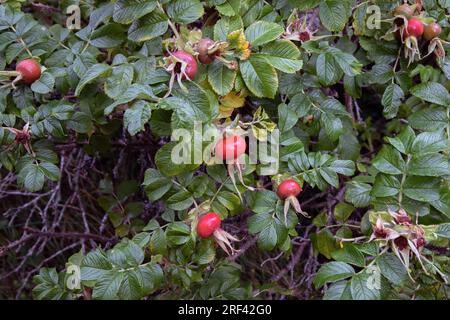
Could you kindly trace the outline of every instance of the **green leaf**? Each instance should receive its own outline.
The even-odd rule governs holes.
[[[375,285],[369,285],[371,282],[371,277],[375,277],[375,275],[370,273],[366,269],[357,274],[352,277],[351,282],[351,295],[354,300],[379,300],[381,295],[380,290],[381,289],[377,289]]]
[[[330,140],[334,142],[335,141],[340,137],[343,132],[343,126],[341,121],[337,116],[327,113],[322,113],[320,119],[321,123],[324,128],[327,135],[330,139]]]
[[[444,136],[443,131],[439,131],[435,132],[424,132],[418,135],[412,144],[412,148],[411,152],[417,154],[435,153],[443,151],[448,150],[449,146],[449,142]]]
[[[277,242],[277,232],[274,224],[272,223],[271,223],[259,233],[258,242],[257,241],[259,250],[267,251],[271,251],[276,246]]]
[[[225,0],[223,1],[219,1],[222,2],[218,5],[216,5],[216,7],[217,11],[223,16],[227,16],[231,17],[239,14],[239,13],[241,6],[241,0]]]
[[[342,262],[330,262],[321,266],[314,279],[313,283],[316,288],[321,288],[325,284],[330,282],[334,282],[345,279],[352,276],[355,272],[352,266],[346,263]]]
[[[314,241],[315,247],[318,251],[328,259],[331,259],[331,253],[337,250],[337,246],[335,237],[333,235],[330,230],[326,229],[322,229],[321,231],[313,235],[312,236],[312,240]]]
[[[387,175],[379,173],[376,177],[375,180],[371,193],[372,196],[377,197],[387,197],[394,196],[398,194],[400,189],[400,183],[396,177],[395,176]]]
[[[253,197],[252,201],[250,201],[249,205],[253,212],[258,213],[270,213],[274,211],[276,207],[276,203],[278,199],[278,197],[273,191],[267,190],[260,190],[260,191],[253,193]]]
[[[203,16],[204,12],[203,6],[201,2],[197,0],[175,0],[170,2],[167,8],[167,13],[171,19],[175,22],[182,24],[188,24],[193,22]]]
[[[382,100],[382,105],[384,106],[383,113],[386,118],[390,119],[394,118],[397,114],[400,104],[401,106],[401,101],[404,97],[404,93],[400,86],[392,82],[386,89],[383,95]]]
[[[384,84],[390,81],[395,76],[392,66],[387,64],[377,64],[372,67],[372,69],[370,72],[370,81],[371,83]]]
[[[227,37],[228,34],[232,32],[244,28],[242,20],[240,16],[235,16],[231,18],[226,17],[222,17],[214,26],[214,39],[217,41],[226,41]]]
[[[404,265],[401,262],[397,256],[391,253],[385,253],[377,258],[377,264],[383,276],[389,280],[392,283],[397,286],[402,284],[408,279],[408,275]]]
[[[324,300],[352,300],[350,289],[350,283],[347,281],[340,281],[330,285],[324,294],[323,299]]]
[[[231,70],[221,62],[217,60],[213,60],[215,61],[209,66],[208,71],[208,80],[212,87],[215,92],[219,95],[224,96],[228,94],[232,90],[234,86],[234,82],[237,74],[236,70]]]
[[[371,190],[371,185],[364,183],[354,181],[350,181],[346,186],[347,186],[345,194],[345,201],[352,203],[355,207],[359,208],[368,206],[371,200],[370,192]]]
[[[163,230],[164,229],[158,228],[153,233],[151,237],[149,246],[151,251],[153,255],[158,254],[166,254],[167,252],[167,242],[166,235]]]
[[[437,177],[441,176],[450,175],[450,164],[447,158],[441,154],[427,154],[423,155],[414,155],[408,167],[409,174],[421,176],[433,176]]]
[[[93,299],[99,299],[108,300],[117,299],[117,294],[121,285],[123,278],[124,274],[122,272],[118,272],[114,270],[112,270],[103,274],[97,281],[93,289],[92,296]]]
[[[168,198],[166,202],[168,207],[171,209],[179,211],[180,210],[184,210],[189,208],[193,204],[194,200],[191,193],[188,191],[181,191],[177,193]]]
[[[335,260],[355,265],[359,267],[364,267],[365,265],[365,260],[364,256],[354,245],[350,244],[346,245],[341,249],[331,253],[331,257]]]
[[[79,96],[84,87],[88,84],[101,77],[106,77],[110,75],[112,69],[109,65],[103,64],[95,64],[87,70],[81,78],[75,91],[75,96]]]
[[[335,159],[337,160],[333,160],[329,166],[330,169],[339,174],[341,174],[347,176],[351,176],[354,174],[355,170],[355,166],[353,161],[349,160],[341,160]]]
[[[136,99],[147,100],[153,101],[158,99],[154,94],[150,86],[135,83],[128,87],[128,89],[113,103],[104,109],[104,115],[109,115],[117,106],[128,103]]]
[[[163,280],[163,274],[162,270],[160,266],[152,263],[152,264],[143,265],[133,269],[124,271],[124,278],[119,289],[118,295],[120,299],[137,300],[142,298],[152,293],[156,289],[157,289]]]
[[[22,170],[26,170],[26,174],[24,180],[24,187],[31,192],[33,192],[38,191],[42,189],[44,184],[45,178],[44,172],[39,165],[35,164],[31,164],[26,167]]]
[[[191,238],[190,236],[191,232],[190,228],[185,223],[181,222],[173,222],[175,223],[170,223],[167,228],[166,234],[168,242],[173,245],[182,245],[189,241]]]
[[[311,107],[311,103],[306,95],[302,93],[301,93],[294,95],[290,100],[288,105],[291,108],[295,111],[298,117],[304,117],[309,114]]]
[[[132,83],[134,74],[134,70],[132,66],[127,64],[114,67],[111,76],[107,78],[104,86],[105,92],[110,98],[115,99],[124,94]]]
[[[416,136],[414,131],[411,127],[407,126],[397,137],[387,137],[388,142],[393,146],[399,151],[404,154],[410,153],[413,142]]]
[[[410,90],[411,94],[425,101],[447,107],[450,105],[450,94],[444,86],[439,83],[433,82],[425,82],[427,83],[422,83],[414,87]]]
[[[381,150],[374,159],[372,164],[375,168],[381,172],[388,174],[392,174],[393,175],[402,173],[405,167],[405,163],[399,152],[395,149],[387,145],[383,145]]]
[[[202,122],[207,122],[211,120],[214,114],[216,114],[218,106],[212,103],[211,102],[207,94],[197,83],[190,82],[184,86],[186,86],[187,92],[180,89],[174,90],[171,97],[164,100],[174,111],[174,116],[172,118],[172,123],[175,128],[192,128],[195,121]]]
[[[145,175],[144,181],[143,183],[146,194],[150,201],[157,201],[162,197],[169,191],[172,186],[172,180],[161,175],[159,171],[155,169],[150,168],[146,170]]]
[[[440,237],[441,237],[445,238],[450,239],[450,223],[443,223],[445,224],[440,224],[437,228],[435,233]]]
[[[102,276],[112,269],[112,265],[106,256],[103,250],[96,250],[88,253],[83,260],[81,266],[81,280],[86,281],[94,280],[92,281],[98,280]]]
[[[335,61],[339,66],[342,71],[348,76],[355,76],[361,74],[362,65],[353,55],[343,51],[335,47],[329,47],[327,50],[328,53],[331,53]]]
[[[281,132],[285,132],[289,130],[293,127],[294,127],[298,120],[298,118],[295,112],[287,105],[283,103],[278,106],[278,115],[279,119],[278,126]]]
[[[276,71],[272,65],[267,62],[263,55],[254,54],[247,60],[240,62],[240,70],[243,78],[246,85],[249,89],[255,96],[260,97],[274,98],[278,88],[278,77]]]
[[[215,259],[216,251],[214,247],[214,241],[210,241],[213,239],[209,239],[209,240],[202,241],[200,242],[195,256],[194,259],[198,264],[203,265],[209,264]]]
[[[321,53],[318,57],[316,63],[316,72],[319,79],[324,85],[329,86],[334,84],[338,82],[342,77],[343,73],[336,63],[334,58],[331,53]]]
[[[450,218],[450,191],[447,189],[446,191],[445,189],[441,191],[441,194],[440,199],[437,200],[432,202],[431,205],[445,215],[449,220]]]
[[[39,166],[42,171],[47,178],[53,181],[58,181],[60,177],[60,169],[55,164],[48,162],[46,162],[42,161],[44,162],[40,162]]]
[[[334,216],[336,220],[343,223],[343,222],[347,221],[355,209],[353,206],[344,202],[341,202],[337,204],[334,209]]]
[[[52,74],[48,72],[44,72],[39,79],[34,82],[31,86],[31,90],[34,92],[41,94],[46,94],[52,91],[55,83],[55,79],[53,75]]]
[[[278,24],[270,22],[262,21],[256,21],[249,26],[245,31],[246,38],[251,44],[254,47],[262,45],[272,41],[276,39],[284,32],[284,28]]]
[[[293,5],[300,10],[305,10],[312,9],[316,7],[320,4],[320,0],[289,0],[289,3]]]
[[[115,3],[114,7],[113,20],[118,23],[127,24],[131,23],[136,20],[151,12],[156,8],[157,2],[156,0],[120,0]]]
[[[340,187],[339,186],[339,178],[337,174],[332,170],[328,168],[322,168],[317,172],[319,172],[322,178],[329,184],[336,188]]]
[[[259,213],[261,214],[256,214],[251,216],[248,220],[248,229],[250,234],[256,234],[267,228],[273,223],[273,219],[272,215],[264,213]]]
[[[70,295],[67,295],[65,288],[61,283],[59,278],[60,278],[55,268],[41,268],[39,271],[39,275],[37,275],[33,278],[33,282],[37,285],[33,289],[33,298],[37,300],[59,300],[63,299],[70,298]]]
[[[84,29],[80,30],[76,35],[86,41],[89,41],[89,44],[95,47],[100,48],[112,48],[117,46],[121,44],[125,39],[124,31],[123,27],[119,24],[115,23],[108,23],[95,30],[88,26]]]
[[[263,47],[262,52],[267,61],[274,67],[279,70],[286,73],[294,73],[300,70],[303,65],[303,61],[299,60],[300,56],[300,52],[296,45],[292,42],[288,40],[278,40],[268,44]]]
[[[235,194],[228,191],[222,191],[218,193],[217,197],[217,201],[230,211],[230,214],[234,215],[235,214],[242,210],[240,198]]]
[[[443,130],[448,124],[448,118],[446,112],[446,110],[441,107],[435,106],[427,107],[423,109],[417,111],[412,114],[408,119],[409,123],[413,128],[422,130],[427,131],[432,131]]]
[[[128,39],[135,42],[139,42],[148,41],[153,39],[163,34],[167,31],[168,27],[168,22],[167,17],[162,11],[156,10],[151,13],[143,18],[134,22],[131,26],[128,31]]]
[[[172,152],[173,148],[177,145],[177,142],[169,142],[159,149],[156,154],[155,158],[155,162],[157,167],[163,175],[168,176],[175,176],[184,172],[192,171],[199,166],[197,164],[183,163],[174,163],[172,160]]]
[[[343,30],[351,14],[351,11],[349,7],[349,2],[345,0],[324,0],[320,2],[319,11],[320,19],[323,25],[330,31],[339,31]]]
[[[438,200],[440,197],[440,193],[439,189],[440,185],[440,181],[435,178],[428,177],[408,176],[405,182],[403,191],[406,196],[417,201],[430,202]]]
[[[327,182],[335,187],[339,185],[339,180],[336,174],[353,175],[355,170],[354,163],[349,160],[338,160],[326,154],[317,153],[311,152],[307,155],[303,150],[289,157],[288,162],[288,166],[291,172],[295,173],[302,174],[305,181],[312,186],[318,186],[320,190],[324,190],[328,187]]]
[[[137,101],[132,107],[127,109],[124,114],[124,125],[127,129],[129,133],[133,136],[139,132],[144,130],[145,124],[150,120],[151,114],[151,104],[145,101]]]

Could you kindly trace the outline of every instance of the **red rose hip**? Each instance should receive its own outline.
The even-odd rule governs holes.
[[[246,151],[246,142],[244,138],[238,135],[233,135],[220,139],[215,146],[215,152],[216,156],[223,160],[227,160],[236,159]]]
[[[194,78],[197,73],[198,69],[198,65],[196,60],[192,55],[185,51],[180,50],[172,54],[174,57],[186,63],[186,66],[184,70],[182,70],[182,65],[178,61],[175,70],[176,72],[181,74],[183,79],[189,78],[189,80],[195,79]]]
[[[407,36],[415,36],[416,38],[420,38],[424,32],[424,26],[422,22],[418,19],[416,18],[412,18],[408,20],[408,25],[405,31]]]
[[[414,15],[414,9],[410,6],[407,4],[402,4],[394,9],[394,15],[396,16],[400,15],[405,17],[409,19]]]
[[[200,217],[197,226],[197,231],[198,235],[202,238],[207,238],[211,236],[215,231],[219,229],[221,225],[221,221],[220,217],[217,213],[213,212],[210,212]]]
[[[27,59],[18,63],[16,67],[16,71],[18,71],[21,75],[21,80],[26,84],[31,84],[40,78],[41,74],[41,67],[38,62],[32,59]]]
[[[433,23],[426,25],[424,28],[423,37],[428,41],[433,39],[437,37],[441,34],[442,30],[441,26],[439,24],[435,23]]]
[[[212,40],[208,38],[204,38],[199,41],[197,45],[198,58],[201,63],[204,64],[211,64],[213,61],[216,55],[214,54],[215,53],[211,54],[208,53],[208,49],[216,43]]]
[[[302,190],[301,186],[296,181],[292,179],[289,179],[284,181],[279,185],[277,190],[277,194],[281,199],[285,199],[292,196],[295,197],[299,195]]]

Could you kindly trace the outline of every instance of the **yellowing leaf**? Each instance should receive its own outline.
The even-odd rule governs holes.
[[[250,47],[250,43],[247,40],[245,36],[244,31],[243,29],[239,29],[228,34],[227,39],[228,42],[231,48],[235,50],[235,53],[241,60],[245,60],[249,58],[251,53]]]
[[[238,108],[243,107],[245,103],[245,99],[246,95],[241,93],[238,93],[234,91],[232,91],[220,99],[220,105],[219,109],[221,118],[225,118],[231,116],[232,113],[234,109]]]

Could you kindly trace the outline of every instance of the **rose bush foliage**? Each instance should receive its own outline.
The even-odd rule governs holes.
[[[443,0],[414,1],[413,13],[426,25],[436,21],[443,31],[434,41],[404,35],[408,17],[393,14],[397,1],[315,0],[240,0],[44,1],[58,12],[45,19],[25,1],[6,0],[0,6],[0,69],[11,71],[20,60],[33,57],[43,66],[40,78],[29,86],[19,82],[12,86],[8,75],[3,75],[0,96],[1,173],[14,172],[20,187],[31,192],[43,192],[60,178],[59,155],[55,146],[70,142],[82,144],[88,154],[102,153],[123,129],[128,136],[152,135],[161,141],[143,180],[113,181],[107,177],[98,183],[102,196],[97,199],[119,239],[111,248],[93,247],[68,257],[66,265],[43,267],[34,279],[33,297],[37,299],[74,299],[90,297],[97,299],[186,298],[267,298],[266,293],[295,298],[295,289],[273,280],[263,263],[253,275],[244,261],[254,257],[245,244],[255,238],[254,251],[289,261],[298,246],[308,245],[316,262],[310,278],[317,298],[334,299],[447,299],[448,251],[450,232],[450,60],[444,55],[448,47],[450,2]],[[204,130],[210,127],[250,129],[261,141],[263,130],[280,129],[279,174],[261,175],[262,163],[245,165],[239,179],[223,164],[173,164],[170,154],[177,142],[168,142],[173,129],[193,130],[194,121],[201,122]],[[232,245],[242,251],[228,258],[212,238],[200,239],[195,228],[200,214],[217,211],[229,233],[245,232],[242,241]],[[299,182],[303,190],[296,201],[319,206],[308,206],[307,217],[297,214],[294,205],[286,210],[276,192],[277,185],[290,177]],[[169,69],[172,52],[184,50],[198,61],[198,70],[194,77],[180,77]],[[196,44],[203,38],[210,38],[223,54],[206,64],[199,62]],[[144,201],[134,201],[133,195],[144,190],[148,202],[163,205],[164,214],[142,218]],[[64,25],[66,8],[77,4],[81,10],[81,30],[70,30]],[[66,285],[74,265],[81,271],[81,288],[69,289]],[[374,12],[374,3],[380,11],[380,27],[371,26]],[[28,123],[29,135],[24,142],[17,139]],[[304,268],[297,269],[289,264],[294,276],[302,274]],[[378,275],[378,286],[366,285]],[[313,231],[303,238],[305,228]]]

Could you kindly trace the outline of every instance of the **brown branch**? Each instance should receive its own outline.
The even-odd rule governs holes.
[[[239,257],[242,255],[257,242],[258,237],[250,237],[248,241],[243,244],[244,245],[240,247],[238,252],[235,255],[228,257],[229,262],[230,261],[234,261]]]
[[[309,240],[305,240],[298,248],[292,256],[292,258],[285,268],[284,268],[278,273],[269,280],[272,282],[276,282],[280,280],[285,274],[294,269],[297,264],[302,256],[305,249],[309,246],[310,242]],[[306,239],[308,236],[309,232],[312,228],[314,226],[310,225],[312,226],[308,226],[303,237]]]
[[[74,232],[52,232],[42,231],[27,227],[28,228],[24,228],[25,231],[31,233],[31,235],[34,235],[38,237],[62,238],[89,239],[96,240],[102,242],[109,242],[117,240],[116,237],[107,237],[95,234],[88,233]]]
[[[354,123],[355,121],[354,108],[353,103],[353,99],[346,91],[344,94],[346,110],[348,111],[351,116],[353,120]]]

